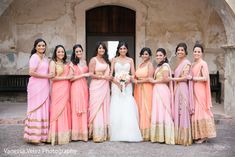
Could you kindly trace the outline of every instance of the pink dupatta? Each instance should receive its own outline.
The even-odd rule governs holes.
[[[76,105],[76,113],[80,114],[81,113],[87,113],[88,103],[88,87],[87,83],[86,78],[82,78],[78,80],[73,81],[71,87],[71,95],[75,95],[75,93],[80,97],[75,99],[77,100],[73,100],[71,98],[71,104],[73,101],[77,101],[75,102],[74,102]],[[73,70],[75,75],[80,75],[87,72],[88,71],[88,67],[87,66],[81,67],[78,65],[76,66],[71,63],[70,66]],[[83,92],[79,92],[79,90],[83,90]]]
[[[208,79],[209,80],[205,81],[206,87],[205,85],[206,91],[206,103],[205,105],[207,106],[204,106],[204,108],[209,110],[212,106],[211,95],[210,88],[210,84],[209,73],[208,66],[206,62],[202,60],[202,61],[199,62],[194,69],[194,77],[202,77],[202,75],[207,77]],[[204,104],[204,103],[200,103],[203,104]]]
[[[189,80],[188,79],[188,83],[189,99],[189,108],[187,107],[190,114],[193,114],[194,112],[194,108],[193,93],[193,81]],[[191,64],[189,60],[185,59],[177,66],[177,68],[175,70],[174,77],[179,78],[177,77],[181,77],[182,74],[185,66],[188,65],[192,66],[191,65]],[[192,71],[191,68],[188,75],[191,75],[192,77]],[[176,86],[176,83],[173,85]]]
[[[168,86],[170,90],[171,100],[170,99],[171,105],[171,113],[170,115],[170,111],[168,111],[170,116],[172,117],[172,120],[174,120],[174,97],[173,82],[171,81],[170,80]],[[169,64],[168,63],[164,63],[161,67],[159,67],[155,70],[154,77],[156,75],[161,68],[163,66],[167,66],[169,71],[169,77],[173,76],[172,75],[172,72]]]
[[[109,103],[110,99],[108,96],[108,98],[105,96],[110,95],[109,81],[105,80],[95,80],[90,83],[94,84],[91,86],[90,84],[90,97],[89,114],[89,126],[91,125],[99,110],[101,109],[102,105],[108,107],[110,102]],[[104,75],[107,76],[109,75],[110,71],[109,65],[107,63],[106,71],[105,69]],[[103,118],[107,118],[109,117],[105,117]],[[99,64],[101,63],[96,62]],[[99,69],[99,66],[98,68],[95,69]],[[109,112],[109,110],[106,111]],[[106,101],[104,100],[107,99]],[[94,93],[96,94],[93,94]]]
[[[54,121],[56,121],[64,110],[65,106],[69,103],[70,97],[70,84],[69,80],[62,80],[58,81],[53,81],[52,85],[51,100],[50,120],[50,124],[51,123]],[[69,67],[68,65],[64,65],[64,71],[62,75],[60,76],[67,76],[69,71]]]
[[[49,98],[49,79],[45,78],[37,78],[32,76],[29,78],[29,82],[27,87],[28,95],[27,97],[28,101],[28,105],[29,103],[27,110],[27,115],[28,115],[40,108]],[[36,72],[42,74],[48,74],[49,68],[48,70],[49,64],[47,58],[44,57],[40,62],[38,55],[37,54],[33,54],[30,59],[29,63],[29,67],[32,68],[36,68]]]

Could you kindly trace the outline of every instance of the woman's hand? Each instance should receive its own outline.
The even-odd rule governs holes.
[[[71,79],[75,76],[72,75],[69,75],[64,78],[70,80]]]
[[[55,75],[54,73],[51,73],[47,75],[47,78],[50,79],[56,76]]]
[[[193,77],[190,75],[188,75],[187,78],[189,80],[193,80]]]
[[[175,78],[171,77],[167,78],[170,80],[168,81],[176,81]]]
[[[155,83],[155,80],[152,78],[148,78],[150,83]]]
[[[133,79],[133,83],[136,84],[138,84],[138,80],[137,79]]]
[[[90,77],[91,75],[91,73],[86,73],[82,74],[82,77]]]
[[[114,78],[111,76],[104,76],[104,79],[110,81]]]

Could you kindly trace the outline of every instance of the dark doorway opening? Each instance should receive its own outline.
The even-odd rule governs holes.
[[[106,42],[107,47],[108,47],[110,59],[116,54],[116,50],[118,42],[118,41],[122,40],[127,42],[129,47],[129,51],[130,57],[132,57],[135,61],[135,36],[136,28],[135,30],[136,20],[136,15],[135,11],[132,10],[124,7],[111,5],[106,5],[108,6],[103,6],[94,8],[87,11],[86,12],[86,58],[88,62],[92,57],[93,57],[95,48],[97,42],[100,41]]]

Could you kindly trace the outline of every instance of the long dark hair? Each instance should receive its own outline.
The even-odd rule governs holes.
[[[103,57],[106,63],[110,65],[111,64],[109,60],[108,51],[106,44],[103,42],[99,42],[96,44],[95,51],[93,57],[97,56],[98,52],[98,49],[100,45],[105,49],[105,53],[104,53]]]
[[[77,44],[73,46],[73,51],[71,57],[71,62],[75,65],[77,65],[80,61],[80,59],[76,57],[76,55],[75,50],[79,47],[83,52],[83,49],[81,45],[79,44]]]
[[[63,48],[65,55],[64,53],[63,63],[66,63],[67,55],[67,54],[63,45],[57,45],[54,50],[52,57],[52,60],[56,62],[57,60],[57,56],[56,55],[57,49],[61,47],[62,48]]]
[[[44,42],[45,45],[46,46],[47,46],[46,42],[45,42],[46,41],[40,38],[39,38],[35,40],[33,48],[31,51],[31,53],[30,57],[37,52],[36,49],[37,44],[40,42]],[[46,48],[44,52],[45,54],[46,50]]]
[[[165,59],[159,63],[158,62],[157,67],[159,67],[165,63],[169,63],[169,62],[166,55],[166,50],[163,48],[159,48],[155,51],[157,52],[155,53],[160,52],[165,56]]]
[[[187,46],[186,43],[181,42],[183,43],[179,43],[176,48],[175,53],[177,56],[177,51],[179,47],[183,47],[184,50],[186,55],[188,54],[187,50]]]
[[[119,51],[120,47],[125,46],[127,49],[128,51],[128,44],[127,43],[123,41],[119,41],[119,43],[117,47],[116,54],[115,58],[116,57],[120,56],[120,55]],[[129,57],[129,54],[127,50],[126,56]]]
[[[202,53],[204,53],[204,49],[202,45],[203,44],[196,43],[193,48],[193,52],[196,47],[202,48],[201,49]]]

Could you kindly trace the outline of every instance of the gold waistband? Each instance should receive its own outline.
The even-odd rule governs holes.
[[[100,71],[96,71],[95,74],[95,75],[102,76],[104,75],[104,72]]]

